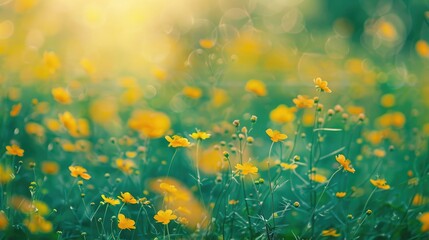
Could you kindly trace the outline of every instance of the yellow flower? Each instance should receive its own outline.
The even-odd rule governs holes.
[[[335,196],[338,198],[344,198],[346,196],[346,192],[336,192]]]
[[[128,192],[122,193],[121,191],[121,196],[118,196],[118,197],[121,201],[125,203],[136,204],[139,202]]]
[[[51,92],[54,99],[58,102],[62,104],[68,104],[72,103],[72,99],[70,94],[66,89],[59,87],[57,88],[53,88]]]
[[[344,170],[345,170],[349,172],[354,173],[355,171],[355,170],[351,165],[351,164],[350,160],[346,159],[344,155],[340,154],[336,156],[336,160],[339,164],[340,163]]]
[[[86,180],[90,179],[92,177],[86,172],[88,171],[84,168],[80,166],[69,166],[69,169],[71,173],[71,176],[76,177],[74,178],[80,177]]]
[[[34,135],[38,137],[43,137],[45,133],[45,130],[43,126],[37,123],[32,122],[28,122],[25,127],[26,133]]]
[[[7,183],[12,180],[14,175],[13,176],[13,172],[10,168],[6,167],[3,167],[1,164],[0,166],[0,184],[4,184]]]
[[[190,145],[190,143],[187,138],[184,138],[177,135],[174,135],[172,139],[170,136],[165,136],[165,138],[169,143],[169,145],[167,146],[176,148],[179,147],[189,147]]]
[[[381,189],[386,190],[390,189],[390,185],[388,185],[386,180],[384,179],[378,179],[376,180],[370,179],[370,182],[376,187]]]
[[[280,133],[278,130],[273,130],[269,128],[269,129],[266,130],[266,134],[270,137],[273,142],[278,142],[284,140],[288,138],[289,137],[285,134]]]
[[[418,219],[422,224],[421,230],[422,232],[426,232],[429,231],[429,212],[426,212],[422,214],[418,217]]]
[[[216,44],[215,40],[211,39],[207,39],[208,38],[204,39],[200,39],[199,41],[199,44],[202,48],[209,49],[215,46],[215,42]]]
[[[191,134],[190,133],[190,137],[191,137],[196,140],[204,140],[210,138],[211,134],[208,134],[208,133],[197,130],[197,131]]]
[[[293,99],[293,103],[295,104],[297,108],[312,108],[314,104],[314,100],[313,99],[309,99],[308,96],[298,95],[297,97]]]
[[[334,237],[338,237],[342,234],[337,233],[336,229],[332,228],[325,230],[322,231],[322,236],[329,236]]]
[[[168,224],[172,220],[174,220],[178,217],[175,215],[171,213],[173,213],[172,210],[169,209],[165,211],[161,210],[159,210],[157,214],[154,217],[155,220],[159,223],[161,223],[165,225]]]
[[[6,230],[9,224],[8,219],[6,215],[3,211],[0,211],[0,231]]]
[[[295,170],[298,166],[299,165],[292,163],[294,164],[282,163],[279,165],[285,170]]]
[[[174,185],[165,183],[161,183],[159,187],[167,193],[175,193],[177,192],[177,188]]]
[[[62,114],[59,114],[59,119],[60,121],[66,129],[70,132],[75,132],[77,128],[77,122],[73,115],[69,112],[67,111]]]
[[[15,117],[18,116],[22,108],[22,104],[20,103],[13,105],[11,109],[10,114],[11,117]]]
[[[138,110],[134,111],[131,117],[128,122],[128,126],[133,130],[138,131],[145,137],[152,138],[159,138],[163,136],[170,127],[171,123],[169,117],[165,114],[161,112],[151,111],[144,111]]]
[[[239,203],[239,200],[232,199],[228,201],[228,204],[231,205],[235,205]]]
[[[327,178],[325,176],[318,174],[313,174],[309,175],[310,180],[314,181],[315,182],[322,183],[326,182]]]
[[[117,160],[116,158],[116,165],[118,169],[119,169],[126,174],[132,174],[136,166],[134,162],[134,161],[127,159],[118,158]]]
[[[51,161],[44,161],[43,163],[42,161],[41,169],[43,173],[53,175],[59,172],[59,166],[57,162]]]
[[[252,163],[247,162],[242,165],[243,164],[236,164],[235,169],[236,167],[236,170],[241,172],[242,175],[255,174],[258,172],[258,168],[253,165]]]
[[[24,150],[22,149],[18,146],[14,144],[11,145],[13,146],[6,146],[6,150],[7,150],[6,154],[11,155],[22,157],[24,154]]]
[[[276,123],[280,123],[280,124],[292,122],[295,118],[295,116],[296,108],[292,107],[290,108],[283,104],[281,104],[270,112],[270,120]]]
[[[30,217],[24,220],[24,224],[28,229],[31,233],[48,233],[52,231],[52,223],[44,219],[41,215],[33,214],[34,215],[30,215]]]
[[[60,60],[54,52],[44,52],[43,57],[43,63],[46,68],[49,72],[50,74],[54,74],[56,71],[56,70],[60,68],[61,64]]]
[[[415,47],[416,48],[416,52],[422,57],[424,57],[429,58],[429,44],[424,40],[418,40]]]
[[[328,83],[327,81],[323,81],[320,77],[318,77],[313,80],[316,88],[323,92],[331,93],[332,92],[330,88],[328,87]]]
[[[202,90],[201,89],[197,87],[192,87],[188,86],[183,89],[182,93],[186,96],[193,99],[197,99],[201,98],[202,94]]]
[[[105,197],[105,196],[103,193],[101,196],[104,201],[104,203],[109,204],[113,206],[120,204],[120,201],[118,199],[114,199],[110,197]]]
[[[127,218],[126,218],[124,214],[118,214],[118,228],[120,228],[122,230],[126,229],[130,230],[132,229],[136,229],[135,225],[135,221],[131,219]]]
[[[265,84],[262,81],[253,79],[251,80],[250,80],[246,83],[245,88],[246,91],[251,92],[258,96],[266,96],[267,92]]]

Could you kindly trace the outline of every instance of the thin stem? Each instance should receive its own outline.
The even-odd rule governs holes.
[[[172,164],[177,153],[178,149],[176,148],[174,153],[170,161],[169,167],[167,173],[166,178],[170,177],[169,176],[172,165]]]
[[[334,176],[341,170],[343,169],[341,168],[340,167],[337,171],[332,174],[324,188],[317,202],[316,201],[315,209],[316,209],[322,198],[327,189],[327,188],[329,185]]]
[[[271,160],[271,154],[274,143],[273,141],[272,143],[269,150],[269,157],[267,162],[268,168],[268,175],[269,185],[271,197],[271,203],[273,223],[273,229],[275,229],[275,219],[274,212],[275,208],[274,203],[274,196],[272,186],[271,170],[270,162]]]

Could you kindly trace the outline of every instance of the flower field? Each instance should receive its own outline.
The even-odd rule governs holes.
[[[208,1],[186,0],[71,1],[63,0],[0,0],[0,239],[107,239],[381,239],[429,239],[429,81],[429,2],[423,1],[363,0],[359,1],[261,0],[226,0]]]

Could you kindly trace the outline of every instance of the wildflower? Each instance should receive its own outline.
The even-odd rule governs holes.
[[[197,131],[191,134],[190,133],[190,137],[191,137],[196,140],[204,140],[210,138],[211,134],[208,134],[208,133],[197,130]]]
[[[58,102],[62,104],[68,104],[72,103],[72,99],[70,94],[66,89],[59,87],[57,88],[53,88],[51,91],[53,98]]]
[[[46,162],[42,162],[41,169],[43,173],[53,175],[59,172],[59,166],[57,162],[51,161],[44,161]]]
[[[73,115],[69,112],[67,111],[62,114],[59,114],[59,119],[60,121],[66,129],[70,132],[75,132],[77,128],[77,122]]]
[[[294,164],[282,163],[279,165],[285,170],[295,170],[298,166],[299,165],[292,163]]]
[[[310,180],[315,181],[313,182],[323,183],[328,179],[324,176],[319,174],[312,174],[310,175],[309,176]]]
[[[346,192],[336,192],[335,196],[338,198],[344,198],[346,196]]]
[[[135,221],[131,219],[127,218],[126,218],[124,214],[118,214],[118,228],[120,228],[122,230],[126,229],[130,230],[132,229],[136,229],[135,225]]]
[[[321,92],[325,92],[330,93],[332,92],[330,88],[328,88],[328,83],[327,81],[323,81],[320,77],[318,77],[313,80],[316,88],[319,89],[320,89]]]
[[[212,39],[205,38],[207,39],[201,39],[199,40],[199,44],[202,48],[209,49],[213,47],[214,47],[216,42]]]
[[[28,134],[31,134],[39,137],[43,137],[45,133],[45,130],[42,125],[32,122],[30,122],[26,124],[25,129]]]
[[[251,92],[258,96],[265,96],[267,93],[266,87],[264,83],[262,81],[253,79],[251,80],[250,80],[246,83],[245,88],[246,91]]]
[[[24,150],[22,149],[18,146],[14,144],[11,145],[13,146],[6,146],[6,152],[7,150],[6,154],[16,156],[22,157],[24,154]]]
[[[109,204],[113,206],[120,204],[120,201],[118,199],[114,199],[110,197],[105,197],[105,196],[103,193],[101,196],[104,201],[104,203]]]
[[[153,138],[159,138],[163,136],[170,127],[171,123],[169,117],[165,114],[161,112],[151,111],[146,110],[144,111],[138,110],[133,112],[131,117],[128,122],[128,126],[133,130],[140,132],[144,137]]]
[[[56,53],[52,52],[44,52],[43,57],[43,63],[45,67],[46,67],[50,74],[54,74],[56,71],[56,70],[60,68],[61,64],[61,63]]]
[[[177,135],[174,135],[172,139],[170,136],[165,136],[165,138],[169,143],[169,145],[167,146],[176,148],[179,147],[186,147],[190,146],[190,143],[187,138],[184,138]]]
[[[286,139],[289,137],[285,134],[283,134],[276,130],[273,130],[269,128],[269,129],[266,130],[266,134],[270,137],[273,142],[278,142]]]
[[[295,114],[296,108],[292,107],[290,108],[283,104],[282,104],[278,106],[270,112],[270,118],[273,122],[281,124],[286,123],[292,122],[295,118]]]
[[[116,158],[116,165],[118,169],[119,169],[126,174],[130,175],[130,173],[131,175],[136,167],[136,163],[135,165],[134,161],[127,159],[118,158],[117,160]]]
[[[0,231],[6,230],[9,224],[8,218],[7,218],[6,214],[2,211],[0,211]]]
[[[235,166],[236,170],[241,172],[242,175],[255,174],[258,172],[258,168],[253,165],[252,163],[247,162],[242,165],[243,164],[238,164]]]
[[[297,97],[293,99],[293,103],[295,104],[297,108],[309,108],[313,107],[314,101],[313,99],[309,99],[308,96],[298,95]]]
[[[421,230],[422,232],[426,232],[429,231],[429,212],[426,212],[422,214],[418,217],[418,219],[422,224]]]
[[[183,217],[179,217],[177,220],[180,224],[185,225],[185,226],[189,224],[189,220],[187,218]]]
[[[159,187],[167,193],[175,193],[177,192],[177,188],[174,185],[165,183],[161,183]]]
[[[71,173],[71,176],[76,177],[80,177],[86,180],[90,179],[92,177],[86,172],[88,171],[84,168],[80,166],[69,166],[69,169]]]
[[[15,117],[18,116],[22,108],[22,104],[20,103],[13,105],[11,109],[10,114],[11,117]]]
[[[415,46],[416,50],[416,52],[422,57],[424,57],[429,58],[429,44],[424,40],[418,40]]]
[[[178,217],[175,215],[171,213],[173,213],[172,210],[169,209],[165,211],[161,210],[159,210],[157,214],[154,217],[155,220],[159,223],[161,223],[165,225],[169,224],[171,220],[174,220]]]
[[[125,203],[136,204],[139,202],[128,192],[122,193],[121,191],[121,196],[118,196],[118,197],[121,201]]]
[[[376,187],[381,189],[386,190],[390,189],[390,185],[388,185],[386,180],[384,179],[378,179],[376,180],[370,179],[370,182]]]
[[[355,170],[351,165],[351,164],[350,160],[346,159],[344,155],[340,154],[336,156],[336,160],[339,164],[340,163],[344,170],[345,170],[349,172],[354,173],[355,171]]]
[[[325,230],[322,231],[322,236],[329,236],[334,237],[338,237],[342,234],[337,233],[336,229],[332,228]]]
[[[228,202],[229,205],[235,205],[239,203],[239,200],[230,199]]]
[[[10,168],[6,167],[3,167],[1,164],[0,166],[0,184],[4,184],[7,183],[13,179],[14,175],[13,176],[13,172]]]
[[[28,228],[31,233],[48,233],[52,231],[52,223],[44,219],[41,215],[35,214],[29,216],[29,218],[24,220],[24,225]]]
[[[187,86],[183,89],[182,93],[189,98],[193,99],[197,99],[201,98],[202,94],[202,90],[200,88],[196,87],[193,87]]]

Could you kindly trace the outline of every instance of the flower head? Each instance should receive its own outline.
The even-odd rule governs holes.
[[[2,211],[0,211],[0,231],[6,230],[9,224],[8,218],[7,218],[6,214]]]
[[[10,114],[11,117],[15,117],[18,116],[21,111],[22,107],[22,104],[20,103],[13,105],[11,109]]]
[[[165,138],[169,143],[169,145],[167,146],[176,148],[179,147],[189,147],[190,145],[190,143],[187,138],[181,137],[177,135],[175,135],[171,138],[170,136],[165,136]]]
[[[318,77],[314,79],[314,83],[316,88],[323,92],[331,93],[332,92],[330,88],[328,87],[328,83],[327,81],[323,81],[320,77]]]
[[[69,166],[69,169],[71,173],[71,176],[76,177],[80,177],[86,180],[90,179],[92,177],[86,172],[88,171],[84,168],[80,166]]]
[[[118,214],[118,228],[120,228],[122,230],[126,229],[130,230],[132,229],[136,229],[135,225],[135,221],[131,219],[127,218],[126,218],[124,214]]]
[[[177,216],[173,214],[172,210],[169,209],[165,211],[161,210],[157,211],[159,212],[154,216],[154,219],[159,223],[161,223],[165,225],[168,224],[171,220],[175,220],[177,217]]]
[[[294,163],[290,164],[286,163],[280,163],[280,166],[285,170],[295,170],[298,166],[298,165]]]
[[[6,152],[7,150],[6,154],[11,155],[22,157],[24,154],[24,150],[22,149],[18,146],[14,144],[11,145],[13,146],[6,146]]]
[[[381,189],[386,190],[390,189],[390,185],[388,185],[386,180],[384,179],[378,179],[376,180],[370,179],[370,182],[376,187]]]
[[[338,237],[342,234],[337,233],[336,229],[332,228],[325,230],[322,231],[322,236],[329,236],[334,237]]]
[[[112,205],[112,206],[120,204],[120,201],[118,199],[114,199],[110,197],[106,197],[104,194],[102,195],[101,196],[104,201],[104,203]]]
[[[295,118],[296,107],[290,107],[290,108],[283,104],[281,104],[278,106],[270,112],[270,118],[273,122],[281,124],[286,123],[292,122]]]
[[[335,196],[338,198],[344,198],[346,196],[346,192],[336,192]]]
[[[245,88],[246,91],[251,92],[258,96],[265,96],[267,93],[266,87],[264,83],[262,81],[253,79],[251,80],[250,80],[246,83]]]
[[[58,102],[62,104],[68,104],[72,103],[72,99],[70,94],[66,89],[59,87],[57,88],[53,88],[51,91],[53,98]]]
[[[121,201],[125,203],[136,204],[139,202],[128,192],[122,193],[121,191],[121,196],[118,196],[118,197]]]
[[[258,172],[258,168],[253,165],[252,163],[247,162],[243,164],[238,164],[235,166],[236,170],[241,172],[242,175],[255,174]]]
[[[309,108],[313,107],[314,103],[314,100],[309,98],[307,97],[309,96],[298,95],[297,97],[293,99],[293,103],[295,104],[297,108]]]
[[[418,217],[418,219],[422,224],[421,230],[422,232],[426,232],[429,231],[429,212],[426,212],[422,214]]]
[[[269,129],[266,130],[266,134],[270,137],[273,142],[278,142],[286,139],[289,137],[285,134],[283,134],[276,130],[273,130],[269,128]]]
[[[197,131],[191,134],[190,133],[190,137],[191,137],[196,140],[204,140],[210,138],[211,134],[208,134],[208,133],[197,130]]]
[[[341,164],[341,165],[344,169],[346,171],[353,173],[355,172],[355,170],[351,165],[351,161],[345,158],[345,156],[341,154],[340,154],[336,156],[336,161]]]

